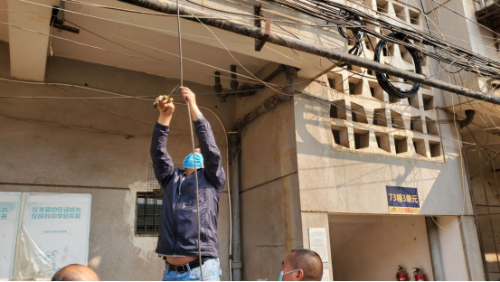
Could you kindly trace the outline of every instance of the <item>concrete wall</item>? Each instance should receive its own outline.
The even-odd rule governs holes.
[[[422,214],[449,215],[472,214],[468,189],[462,181],[460,175],[461,168],[459,150],[458,146],[453,140],[457,139],[453,128],[448,124],[440,124],[440,131],[443,138],[443,143],[445,162],[440,162],[406,159],[367,153],[356,153],[333,150],[333,139],[329,114],[329,106],[304,98],[298,98],[295,107],[295,119],[297,131],[297,148],[302,211],[334,213],[355,213],[388,214],[386,185],[392,185],[418,188]]]
[[[80,100],[7,100],[0,100],[0,191],[75,193],[91,193],[93,197],[90,240],[90,256],[89,265],[94,268],[103,280],[157,280],[162,277],[163,261],[154,253],[157,237],[135,237],[134,231],[136,192],[148,190],[148,173],[150,138],[158,113],[152,106],[152,101],[128,100],[92,100],[90,105]],[[91,87],[137,96],[155,96],[171,90],[177,82],[160,77],[56,57],[49,59],[46,80],[50,82],[59,82]],[[186,108],[178,104],[172,123],[168,148],[173,157],[175,163],[181,163],[183,158],[190,150],[189,126]],[[66,97],[66,95],[47,86],[14,83],[1,81],[0,86],[1,95],[34,96],[51,96]],[[225,191],[220,199],[219,228],[221,264],[224,279],[228,279],[228,197]],[[198,96],[198,104],[209,108],[216,112],[228,128],[234,120],[234,101],[230,100],[222,105],[214,95]],[[212,125],[225,163],[226,157],[226,145],[222,128],[215,116],[205,109],[201,110]],[[8,44],[2,43],[0,47],[0,76],[9,76]],[[74,96],[105,96],[105,94],[67,87],[59,88]],[[185,83],[196,92],[213,92],[213,88]],[[181,102],[181,97],[175,97],[175,102]],[[99,133],[88,130],[104,131]]]
[[[262,115],[253,121],[242,131],[241,146],[241,201],[242,223],[242,243],[244,280],[253,280],[260,279],[277,280],[282,267],[281,263],[292,249],[302,246],[301,227],[300,219],[295,136],[295,125],[293,115],[293,100],[276,106],[272,111]],[[271,90],[259,91],[255,97],[237,99],[237,116],[241,117],[253,109],[268,97],[277,94]],[[271,82],[284,84],[284,73]]]
[[[422,120],[453,120],[453,116],[438,108],[444,107],[442,92],[422,87],[414,101],[392,100],[384,93],[374,96],[369,89],[375,87],[369,74],[360,79],[346,70],[335,69],[330,73],[303,88],[314,96],[333,101],[337,104],[344,103],[348,109],[343,117],[330,118],[330,105],[318,102],[306,97],[295,97],[295,115],[297,150],[298,178],[300,189],[300,200],[303,226],[312,227],[322,227],[328,214],[389,214],[385,185],[413,187],[418,189],[422,215],[463,215],[470,216],[474,214],[465,173],[466,168],[462,164],[461,145],[455,141],[461,139],[453,123],[437,123],[437,134],[430,131],[425,127],[419,131],[411,127],[408,121],[415,116]],[[480,249],[476,234],[463,231],[471,226],[463,227],[459,228],[464,235],[461,242],[456,242],[453,247],[462,250],[466,257],[470,273],[482,270],[482,264],[478,257],[469,256],[474,251]],[[386,63],[401,68],[409,67],[395,45],[394,55],[384,59]],[[356,149],[354,133],[367,133],[367,147]],[[407,138],[406,153],[397,153],[395,142],[397,135]],[[380,149],[375,138],[381,133],[388,137],[388,152]],[[332,129],[345,131],[345,143],[335,144]],[[379,113],[387,118],[387,125],[383,126],[374,123],[374,114],[375,110],[383,110]],[[354,120],[350,108],[357,112],[364,111],[367,121]],[[392,124],[393,112],[399,113],[404,121],[402,125]],[[440,154],[437,158],[429,151],[431,143],[439,144]],[[421,153],[411,144],[418,139],[423,141],[425,147]],[[429,59],[423,73],[435,73],[436,69]],[[433,97],[433,106],[430,110],[424,103],[424,97]],[[318,213],[322,214],[323,221],[318,223],[314,220],[309,222],[310,214],[321,217]],[[329,87],[328,78],[334,79],[335,85]],[[365,70],[353,68],[356,73]],[[333,270],[333,278],[339,279]],[[354,108],[360,104],[362,109]],[[357,88],[350,89],[355,83]],[[389,1],[394,4],[402,4]]]
[[[410,276],[413,271],[413,267],[418,267],[424,271],[429,281],[433,281],[432,267],[424,216],[360,216],[334,215],[329,217],[330,240],[333,269],[335,280],[343,281],[347,280],[351,281],[355,280],[362,281],[371,280],[379,281],[383,280],[390,281],[395,279],[399,264],[405,268]]]

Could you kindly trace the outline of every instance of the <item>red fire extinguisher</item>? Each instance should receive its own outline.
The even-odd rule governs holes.
[[[408,275],[406,271],[402,266],[398,266],[398,271],[396,275],[397,281],[408,281]]]
[[[426,276],[422,270],[418,268],[415,268],[415,270],[413,274],[414,274],[414,280],[417,281],[426,281]]]

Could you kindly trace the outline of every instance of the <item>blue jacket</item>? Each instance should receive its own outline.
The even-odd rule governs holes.
[[[184,170],[175,168],[172,160],[167,151],[167,143],[169,127],[157,123],[154,129],[150,152],[156,177],[159,182],[163,192],[163,203],[158,242],[156,250],[158,254],[169,256],[173,255],[188,256],[198,255],[197,241],[198,233],[195,178],[194,174],[186,178]],[[199,198],[202,256],[219,257],[219,249],[217,233],[219,206],[219,200],[226,181],[225,173],[222,165],[221,154],[216,144],[211,127],[205,118],[195,122],[195,130],[204,160],[204,168],[197,170],[199,185]]]

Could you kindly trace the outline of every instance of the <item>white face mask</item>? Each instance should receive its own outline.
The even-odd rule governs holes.
[[[289,271],[285,273],[284,274],[282,270],[280,273],[280,275],[278,281],[284,281],[282,280],[284,275],[285,274],[286,274],[294,272],[300,269],[294,269],[296,270]]]

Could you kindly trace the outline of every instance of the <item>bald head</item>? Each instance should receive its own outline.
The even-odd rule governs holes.
[[[323,264],[321,259],[319,255],[315,252],[311,250],[305,249],[293,249],[287,259],[293,269],[302,269],[304,274],[301,280],[304,281],[321,281],[323,273]]]
[[[99,281],[97,274],[93,270],[86,266],[76,264],[72,264],[65,267],[61,269],[53,276],[52,281]]]

